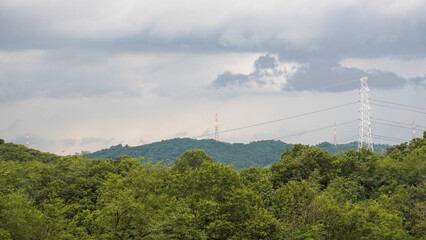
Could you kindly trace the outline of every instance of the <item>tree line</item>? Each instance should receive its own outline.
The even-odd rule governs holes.
[[[239,173],[234,166],[216,162],[202,150],[188,150],[176,159],[173,166],[143,162],[141,158],[118,156],[114,160],[102,159],[90,159],[85,156],[69,156],[63,157],[26,148],[21,145],[0,141],[0,239],[224,239],[423,239],[426,233],[426,180],[426,136],[387,149],[384,154],[374,153],[365,148],[360,151],[350,150],[333,155],[318,148],[297,144],[283,152],[280,159],[267,168],[261,167],[244,168]]]
[[[238,171],[251,166],[268,166],[273,162],[279,160],[281,154],[285,149],[293,147],[293,144],[286,143],[278,140],[269,140],[255,141],[247,144],[239,143],[230,143],[222,142],[211,139],[205,139],[199,140],[187,138],[175,138],[138,146],[118,145],[114,146],[91,153],[86,153],[89,158],[116,159],[116,157],[124,155],[136,158],[140,156],[145,156],[144,162],[156,163],[161,162],[166,165],[174,163],[174,160],[187,150],[194,149],[199,149],[203,150],[217,162],[234,165]],[[333,144],[326,142],[315,145],[322,150],[328,151],[332,156],[340,151],[345,151],[353,148],[357,148],[358,142],[353,142],[345,144]],[[386,150],[391,145],[380,144],[376,144],[374,148],[376,152],[380,153]]]

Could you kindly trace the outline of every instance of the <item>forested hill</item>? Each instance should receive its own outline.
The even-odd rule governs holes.
[[[205,140],[198,140],[187,138],[177,138],[134,147],[118,145],[92,153],[86,154],[90,158],[115,159],[116,157],[125,155],[136,158],[141,156],[145,158],[145,161],[151,161],[153,164],[163,160],[164,164],[173,163],[175,159],[187,150],[195,149],[199,149],[203,150],[216,161],[234,165],[238,169],[246,168],[252,166],[267,166],[273,162],[278,160],[284,150],[293,146],[292,144],[288,144],[281,141],[271,140],[258,141],[247,144],[239,143],[234,144],[216,141],[211,139]],[[335,145],[326,142],[316,145],[322,150],[328,151],[331,155],[341,151],[345,151],[353,148],[357,148],[357,143],[339,144]],[[390,145],[380,145],[375,145],[375,152],[383,152]]]
[[[153,164],[163,160],[164,164],[173,163],[175,159],[187,150],[195,149],[199,149],[203,150],[216,161],[236,166],[239,169],[252,166],[266,166],[280,158],[281,153],[286,149],[292,147],[292,145],[277,141],[270,140],[253,142],[248,144],[234,143],[234,144],[216,141],[211,139],[207,140],[196,140],[188,138],[175,138],[177,139],[166,140],[149,144],[134,147],[118,145],[92,153],[86,154],[90,158],[112,159],[124,155],[136,158],[140,156],[144,157],[146,161],[151,161]]]
[[[206,240],[235,239],[259,240],[308,239],[324,240],[361,239],[424,240],[426,232],[426,133],[423,137],[390,148],[383,154],[374,153],[365,148],[360,151],[350,150],[332,156],[327,152],[314,147],[296,144],[290,149],[286,149],[279,158],[268,167],[251,167],[237,171],[231,166],[218,162],[201,150],[187,150],[176,159],[173,166],[165,166],[161,164],[141,163],[138,158],[120,157],[115,160],[91,159],[84,156],[58,156],[0,140],[0,240],[33,240],[37,239],[82,240],[101,239],[105,240],[128,239],[151,240],[164,239],[202,239]]]

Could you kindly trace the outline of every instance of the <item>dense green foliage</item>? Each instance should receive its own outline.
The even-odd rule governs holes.
[[[213,140],[198,140],[186,138],[178,138],[134,147],[118,145],[92,153],[86,154],[90,158],[115,159],[116,157],[125,155],[135,158],[140,157],[144,157],[146,162],[157,163],[161,161],[166,165],[172,163],[179,156],[188,150],[197,149],[203,150],[216,161],[227,164],[232,164],[239,170],[253,166],[268,166],[279,158],[283,150],[294,146],[280,141],[270,140],[252,142],[248,144],[236,143],[232,144]],[[332,154],[338,153],[340,151],[345,151],[353,148],[357,148],[357,142],[336,145],[325,142],[317,145],[319,148]],[[375,146],[375,151],[380,153],[386,150],[390,145],[379,144]]]
[[[357,149],[358,147],[358,141],[348,143],[344,144],[334,144],[327,142],[323,142],[316,145],[315,146],[324,151],[328,151],[329,153],[333,155],[338,153],[342,151],[346,151],[352,149]],[[387,148],[391,147],[390,145],[386,144],[374,144],[374,152],[378,153],[382,153],[386,152]]]
[[[0,144],[0,239],[181,239],[423,239],[426,233],[426,139],[422,138],[390,148],[385,154],[377,154],[365,149],[359,151],[351,150],[334,155],[317,148],[297,144],[283,151],[280,160],[271,164],[270,168],[252,167],[243,169],[239,172],[232,166],[216,162],[203,150],[188,150],[178,157],[171,168],[160,164],[141,163],[141,159],[124,156],[118,157],[114,160],[90,159],[85,156],[58,157],[10,143]]]
[[[227,164],[232,164],[238,169],[254,166],[266,166],[278,159],[283,150],[293,146],[290,144],[286,144],[280,141],[268,140],[270,141],[259,141],[248,144],[236,143],[232,144],[213,140],[198,140],[187,138],[178,138],[134,147],[118,145],[92,153],[86,154],[90,158],[114,159],[118,156],[130,156],[136,158],[142,156],[146,162],[157,163],[161,161],[166,165],[173,164],[174,160],[186,151],[194,149],[200,149],[204,151],[216,161]]]

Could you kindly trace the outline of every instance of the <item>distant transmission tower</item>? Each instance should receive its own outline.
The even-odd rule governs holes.
[[[29,148],[29,133],[27,133],[26,136],[26,147]]]
[[[218,124],[218,115],[216,112],[215,125],[215,135],[214,139],[217,141],[219,141],[219,137]]]
[[[358,149],[359,150],[364,146],[372,150],[373,152],[373,146],[371,126],[370,117],[371,108],[369,102],[368,91],[369,93],[368,83],[367,85],[368,77],[364,77],[359,80],[361,81],[360,98],[361,105],[359,110],[360,114],[359,132]]]
[[[336,124],[334,121],[334,132],[332,133],[334,133],[333,137],[334,141],[334,145],[336,145],[337,141],[337,133],[336,128]]]
[[[413,139],[416,138],[416,130],[415,121],[413,121],[412,126],[412,137]]]

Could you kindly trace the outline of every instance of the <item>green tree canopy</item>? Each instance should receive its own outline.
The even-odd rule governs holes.
[[[426,207],[426,138],[417,138],[407,143],[399,144],[384,154],[376,154],[364,148],[360,151],[350,150],[334,155],[314,147],[297,144],[291,149],[283,150],[281,157],[269,167],[255,167],[245,168],[238,172],[235,167],[214,161],[210,155],[201,150],[189,150],[177,157],[174,166],[165,166],[161,164],[144,163],[143,159],[122,155],[114,159],[89,159],[86,155],[61,157],[10,143],[0,144],[0,239],[59,239],[63,240],[80,239],[138,239],[142,240],[171,239],[324,239],[424,239],[426,231],[425,211]]]

